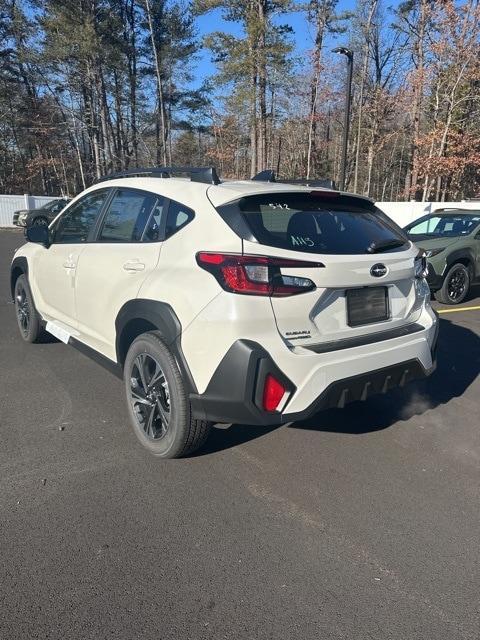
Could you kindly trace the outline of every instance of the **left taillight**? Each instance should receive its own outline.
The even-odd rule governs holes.
[[[197,262],[200,267],[212,273],[224,290],[234,293],[263,296],[282,297],[295,295],[315,289],[315,283],[308,278],[281,274],[281,268],[298,269],[325,267],[320,263],[262,256],[217,253],[211,252],[199,252],[196,256]]]
[[[273,412],[278,410],[282,400],[284,400],[286,394],[288,394],[287,390],[282,383],[275,378],[272,374],[267,374],[264,385],[262,404],[263,404],[263,409],[269,412]]]

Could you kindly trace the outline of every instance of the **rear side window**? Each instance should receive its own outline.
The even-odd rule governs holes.
[[[152,215],[154,211],[159,219],[161,215],[161,203],[157,202],[162,199],[153,194],[130,189],[118,189],[113,198],[105,217],[98,241],[114,243],[119,242],[129,243],[142,241],[146,229],[151,220]],[[151,241],[155,239],[155,228],[159,230],[154,220],[148,227],[149,236],[147,240]]]
[[[171,200],[169,203],[165,231],[165,238],[168,238],[185,226],[194,218],[194,211],[175,201]]]
[[[355,198],[337,195],[325,199],[321,192],[305,193],[298,193],[261,194],[243,198],[234,203],[217,208],[222,213],[222,209],[231,220],[232,206],[241,215],[257,241],[264,245],[309,253],[338,254],[362,254],[371,252],[373,246],[377,247],[375,252],[399,250],[408,242],[403,232],[381,212],[367,202],[363,208]]]

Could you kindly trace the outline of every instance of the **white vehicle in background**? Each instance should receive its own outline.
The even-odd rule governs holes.
[[[34,343],[43,329],[122,371],[131,423],[144,447],[160,457],[178,457],[195,451],[206,439],[211,423],[281,424],[306,418],[324,407],[337,407],[383,392],[430,374],[434,370],[438,320],[430,305],[430,291],[425,279],[425,261],[403,232],[368,199],[307,183],[303,185],[274,182],[274,176],[264,171],[258,179],[220,182],[214,169],[153,168],[112,175],[83,192],[47,227],[32,227],[27,230],[28,242],[16,252],[11,269],[11,284],[21,336]]]

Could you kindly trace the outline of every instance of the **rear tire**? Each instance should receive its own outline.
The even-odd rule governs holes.
[[[129,348],[124,365],[124,378],[128,410],[134,432],[141,444],[154,455],[163,458],[176,458],[188,455],[200,448],[207,439],[211,426],[209,422],[194,419],[191,415],[190,404],[183,379],[174,357],[157,332],[147,332],[136,338]]]
[[[26,275],[22,274],[16,280],[14,292],[14,299],[17,322],[21,336],[26,342],[33,343],[37,341],[43,332],[41,324],[41,319],[34,305],[33,298]]]
[[[451,305],[459,304],[464,301],[468,294],[470,289],[471,278],[469,269],[463,263],[456,263],[451,267],[446,275],[441,289],[434,293],[435,299],[442,304]]]

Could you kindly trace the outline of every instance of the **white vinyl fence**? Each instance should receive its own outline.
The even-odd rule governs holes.
[[[13,213],[20,209],[30,209],[39,207],[56,198],[54,198],[47,196],[34,196],[27,194],[22,195],[0,195],[0,227],[9,227],[13,226]]]

